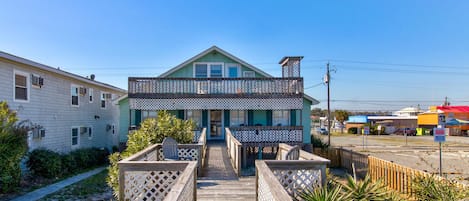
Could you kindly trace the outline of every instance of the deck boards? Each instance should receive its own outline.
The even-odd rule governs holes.
[[[234,200],[242,200],[246,201],[251,200],[255,200],[256,198],[255,177],[244,177],[238,178],[235,173],[230,163],[225,144],[222,142],[209,142],[207,148],[207,153],[206,157],[207,163],[203,170],[202,177],[199,177],[197,181],[197,200],[202,201],[221,200],[225,201]]]

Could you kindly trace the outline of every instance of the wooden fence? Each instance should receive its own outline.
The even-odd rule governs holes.
[[[349,150],[347,150],[340,148],[331,148],[327,149],[314,149],[314,153],[320,155],[333,161],[329,167],[338,167],[346,169],[352,175],[352,164],[354,164],[357,178],[364,178],[368,173],[372,179],[375,182],[379,180],[390,189],[392,189],[411,199],[415,194],[412,188],[412,180],[418,176],[431,176],[431,174],[424,172],[420,170],[414,169],[388,161]],[[456,185],[461,188],[467,188],[467,186],[463,184],[457,183]],[[436,176],[435,178],[439,180],[447,180],[444,178]]]

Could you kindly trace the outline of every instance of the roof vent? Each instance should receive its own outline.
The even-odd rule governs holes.
[[[90,79],[94,81],[95,80],[95,76],[96,75],[92,74],[90,75]]]

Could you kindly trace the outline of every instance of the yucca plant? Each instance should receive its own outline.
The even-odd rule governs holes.
[[[310,201],[338,201],[347,200],[344,196],[343,192],[342,191],[342,186],[338,183],[332,180],[329,180],[328,185],[324,187],[315,189],[312,191],[307,189],[302,193],[299,195],[301,199],[301,200]]]
[[[366,175],[362,181],[357,181],[351,176],[347,174],[347,184],[343,185],[343,189],[345,196],[347,200],[360,201],[367,201],[372,200],[376,201],[385,200],[391,200],[391,196],[384,185],[379,180],[374,182],[372,181],[370,176]]]
[[[458,187],[454,181],[447,180],[445,181],[439,180],[433,175],[429,176],[418,176],[413,180],[413,184],[412,186],[417,200],[425,200],[446,201],[465,200],[469,200],[469,193],[468,189],[463,189],[460,187]]]

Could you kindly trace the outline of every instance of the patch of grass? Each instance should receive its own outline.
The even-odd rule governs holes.
[[[69,186],[53,194],[47,196],[40,200],[65,200],[70,199],[77,200],[77,199],[81,200],[90,198],[94,198],[103,196],[102,200],[107,199],[108,200],[112,198],[112,193],[107,192],[112,192],[111,191],[106,182],[106,178],[108,174],[107,168],[101,172],[84,180]],[[101,195],[108,193],[110,195]],[[109,197],[111,198],[106,198]]]

